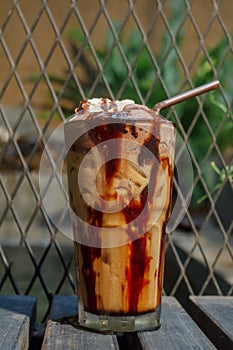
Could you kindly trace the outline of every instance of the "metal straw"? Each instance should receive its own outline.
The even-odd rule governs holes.
[[[196,96],[214,89],[218,88],[220,84],[218,80],[216,80],[196,88],[194,88],[185,92],[179,94],[175,96],[162,101],[157,103],[154,107],[153,110],[159,113],[160,110],[171,106],[181,102],[185,100]]]

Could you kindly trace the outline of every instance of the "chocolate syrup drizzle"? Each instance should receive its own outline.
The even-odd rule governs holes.
[[[149,281],[144,278],[149,269],[152,257],[148,256],[146,249],[147,239],[147,233],[143,233],[139,238],[128,243],[128,247],[130,251],[130,264],[126,271],[125,280],[127,281],[128,295],[128,303],[127,310],[119,310],[119,313],[123,313],[133,315],[139,314],[138,305],[139,299],[143,288]],[[82,264],[82,274],[84,281],[87,298],[85,308],[87,311],[98,314],[104,313],[108,310],[101,310],[99,296],[96,295],[95,288],[97,275],[93,268],[94,260],[103,256],[106,248],[97,248],[76,243],[81,252],[83,262]],[[126,124],[114,123],[100,125],[89,131],[89,136],[95,144],[111,139],[120,138],[130,130],[132,136],[136,139],[138,135],[136,127],[131,125],[126,128]],[[162,166],[169,168],[169,175],[172,182],[172,169],[168,158],[161,159],[159,153],[159,138],[160,132],[159,127],[160,123],[154,123],[154,130],[150,133],[142,146],[142,151],[138,157],[138,162],[141,166],[146,160],[143,151],[144,147],[148,148],[157,158]],[[122,210],[126,223],[129,223],[139,216],[141,212],[150,200],[147,186],[140,194],[140,200],[132,199],[128,205]],[[162,295],[164,257],[165,243],[165,229],[167,220],[169,216],[169,209],[168,211],[163,226],[160,261],[159,266],[159,271],[155,271],[155,275],[159,273],[158,280],[158,286],[159,290],[158,295]],[[120,148],[119,150],[119,158],[106,162],[105,169],[106,183],[110,184],[120,165]],[[102,227],[102,212],[92,208],[88,208],[88,222],[95,227],[95,235],[96,233],[96,227]],[[156,178],[158,162],[154,162],[151,177],[154,182],[153,186],[156,186]],[[143,217],[137,228],[143,232],[148,217],[143,216]],[[129,224],[128,231],[129,238],[133,238]],[[92,228],[90,225],[90,238],[92,234]],[[148,216],[150,211],[146,211]],[[123,291],[126,286],[122,286]],[[159,304],[160,300],[156,302]]]

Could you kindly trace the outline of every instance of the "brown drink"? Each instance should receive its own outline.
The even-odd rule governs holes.
[[[80,325],[102,331],[133,331],[157,328],[160,323],[160,312],[163,281],[165,241],[165,230],[170,211],[174,157],[175,128],[172,123],[163,119],[153,111],[144,106],[138,105],[129,100],[118,102],[102,99],[93,99],[81,103],[74,117],[65,124],[66,143],[69,147],[67,155],[67,167],[69,194],[74,230],[76,269],[78,285],[79,319]]]

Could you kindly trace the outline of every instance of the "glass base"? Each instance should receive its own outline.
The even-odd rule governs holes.
[[[94,330],[102,332],[132,332],[158,329],[160,326],[160,322],[161,306],[159,306],[152,312],[135,316],[117,316],[99,315],[93,314],[86,312],[87,311],[82,312],[82,316],[79,315],[79,322],[80,326]]]

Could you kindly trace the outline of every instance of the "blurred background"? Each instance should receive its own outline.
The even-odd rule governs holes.
[[[175,122],[179,133],[187,145],[193,168],[193,193],[188,211],[179,226],[167,236],[167,245],[164,293],[177,296],[183,304],[188,294],[215,294],[233,295],[233,238],[232,234],[233,194],[233,142],[232,93],[233,89],[232,0],[180,0],[94,1],[88,0],[72,1],[6,0],[0,2],[0,190],[0,293],[32,294],[38,297],[38,322],[44,321],[48,314],[53,294],[74,294],[76,286],[72,242],[55,227],[44,207],[39,189],[39,172],[41,156],[50,135],[63,121],[73,113],[80,100],[93,97],[129,98],[153,108],[156,102],[215,79],[220,79],[221,87],[217,90],[163,111],[163,116]],[[64,209],[59,203],[57,184],[51,181],[50,185],[52,216],[61,217]],[[180,187],[178,181],[174,187],[174,197]],[[60,141],[59,134],[55,142],[59,145]],[[184,183],[187,176],[184,165]],[[43,176],[51,177],[50,173]]]

